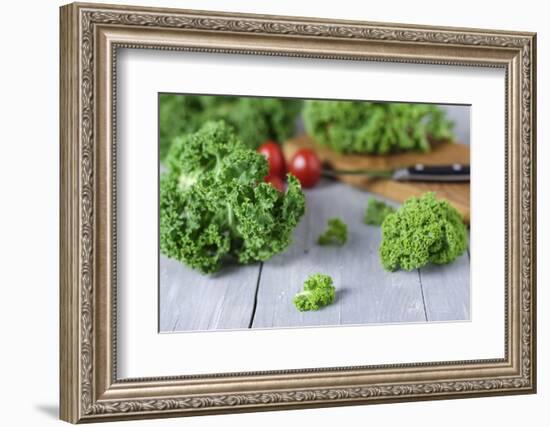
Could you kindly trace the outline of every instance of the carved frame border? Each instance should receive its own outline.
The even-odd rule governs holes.
[[[87,4],[73,4],[61,7],[61,38],[60,131],[61,138],[60,295],[60,347],[61,419],[74,422],[216,413],[490,395],[500,393],[533,393],[536,388],[536,270],[535,100],[536,38],[534,33],[525,33],[343,21]],[[116,51],[119,47],[164,49],[341,59],[504,67],[507,73],[506,224],[506,357],[501,360],[446,362],[410,365],[321,369],[170,378],[157,378],[116,381],[116,287],[104,283],[103,278],[116,277],[116,257],[111,257],[116,244],[113,173],[117,166],[114,150],[116,83]],[[174,40],[182,33],[193,39],[184,46]],[[262,386],[244,387],[267,377],[274,380]],[[289,379],[300,386],[284,386]],[[141,41],[155,34],[154,41]]]

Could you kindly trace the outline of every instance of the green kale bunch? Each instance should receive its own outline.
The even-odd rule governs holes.
[[[165,94],[159,95],[159,153],[160,159],[164,159],[168,152],[171,144],[174,138],[180,135],[198,130],[201,125],[200,113],[203,108],[198,96],[185,96]]]
[[[368,225],[380,226],[384,220],[386,216],[394,212],[395,212],[395,208],[382,201],[378,200],[374,198],[369,198],[364,218],[364,223]]]
[[[161,160],[165,159],[170,146],[176,137],[195,132],[207,121],[214,121],[223,120],[230,125],[243,142],[254,149],[267,140],[284,141],[293,135],[295,128],[295,121],[301,109],[301,101],[289,99],[225,96],[210,96],[161,94],[159,100],[160,156]]]
[[[419,151],[426,152],[430,150],[430,138],[437,140],[447,140],[452,139],[452,123],[445,117],[445,113],[437,106],[426,104],[392,103],[354,101],[310,100],[305,102],[303,113],[304,121],[307,132],[319,143],[330,147],[339,153],[385,154],[403,151]]]
[[[411,197],[394,213],[387,215],[382,224],[382,240],[379,251],[383,267],[390,272],[399,269],[410,270],[422,267],[429,263],[440,264],[450,263],[465,251],[467,246],[467,230],[458,211],[446,201],[436,199],[433,192],[424,193],[420,198]]]
[[[299,311],[309,311],[316,310],[333,302],[335,298],[335,289],[331,276],[318,273],[310,276],[304,283],[304,290],[296,294],[293,300],[296,307]]]
[[[167,172],[160,179],[160,246],[162,253],[204,273],[217,272],[225,261],[236,261],[243,264],[267,259],[287,248],[291,241],[291,234],[305,211],[305,199],[298,180],[292,175],[288,175],[288,189],[281,193],[270,184],[262,182],[268,171],[267,159],[242,143],[229,126],[223,122],[207,122],[199,131],[175,139],[166,158]]]
[[[332,218],[328,220],[328,224],[327,228],[318,238],[317,243],[322,246],[329,245],[337,245],[341,246],[345,244],[347,240],[348,230],[346,224],[338,218]]]

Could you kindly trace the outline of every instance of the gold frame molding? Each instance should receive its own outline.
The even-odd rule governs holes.
[[[532,33],[345,21],[77,3],[63,6],[60,11],[60,131],[61,155],[60,246],[60,417],[71,423],[298,408],[498,395],[536,392],[536,189],[535,152],[536,35]],[[505,355],[504,359],[243,373],[166,378],[116,379],[116,185],[115,131],[116,127],[116,54],[118,48],[159,49],[338,59],[494,67],[506,69],[506,125],[505,224]]]

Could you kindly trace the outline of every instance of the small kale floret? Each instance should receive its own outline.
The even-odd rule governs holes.
[[[305,211],[305,198],[297,179],[289,174],[287,192],[280,192],[263,180],[269,168],[264,157],[240,142],[230,127],[223,122],[208,122],[196,133],[176,138],[165,160],[169,171],[162,176],[160,184],[160,246],[162,253],[204,273],[217,272],[226,261],[244,263],[266,260],[287,248],[290,244],[293,231]]]
[[[337,245],[341,246],[345,244],[347,240],[348,231],[347,226],[343,221],[338,218],[332,218],[328,220],[328,224],[326,229],[318,238],[317,244],[322,245]]]
[[[365,224],[370,225],[380,226],[384,220],[386,216],[390,214],[395,212],[395,208],[380,200],[371,197],[368,201],[367,207],[365,212],[364,221]]]
[[[306,130],[313,138],[318,143],[329,147],[340,153],[385,154],[403,151],[418,151],[425,152],[430,150],[430,139],[441,140],[448,140],[453,138],[452,129],[453,123],[446,118],[444,111],[435,105],[382,102],[309,100],[304,102],[303,118]]]
[[[323,274],[317,273],[310,276],[304,283],[304,290],[295,295],[293,301],[296,307],[300,311],[314,311],[333,302],[335,298],[335,289],[332,278],[330,276]]]
[[[397,269],[410,270],[422,267],[429,263],[440,264],[446,264],[452,262],[466,250],[467,244],[467,230],[458,211],[445,200],[437,200],[433,192],[424,193],[420,198],[411,197],[394,213],[387,215],[382,224],[382,240],[379,252],[383,267],[389,271],[396,271]]]

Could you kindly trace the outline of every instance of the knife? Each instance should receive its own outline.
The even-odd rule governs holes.
[[[461,164],[439,165],[429,165],[417,164],[413,166],[391,170],[369,170],[365,169],[355,170],[336,170],[330,169],[324,171],[326,176],[336,177],[340,175],[364,175],[372,177],[386,178],[398,181],[433,182],[470,182],[470,166]]]

